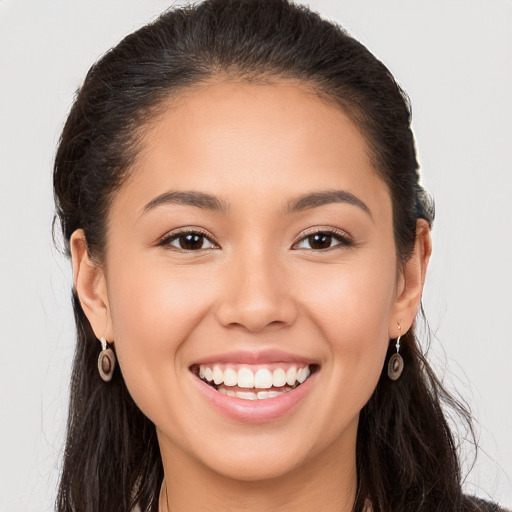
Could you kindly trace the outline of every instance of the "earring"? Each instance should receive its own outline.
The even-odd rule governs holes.
[[[399,353],[400,347],[401,333],[396,340],[396,353],[391,356],[389,360],[387,369],[388,373],[388,377],[395,382],[401,375],[403,371],[404,367],[404,363],[403,359]],[[399,330],[402,328],[398,325]]]
[[[98,371],[101,377],[105,382],[109,382],[112,378],[116,363],[116,358],[115,354],[112,349],[108,347],[107,342],[103,336],[100,341],[102,349],[98,357]]]

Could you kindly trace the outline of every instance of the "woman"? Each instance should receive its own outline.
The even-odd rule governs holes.
[[[262,2],[217,0],[170,12],[125,39],[91,68],[65,125],[56,158],[54,178],[57,211],[72,260],[78,341],[73,375],[67,444],[57,510],[276,510],[368,511],[493,510],[491,506],[463,496],[454,442],[440,404],[444,400],[465,418],[467,413],[444,392],[418,348],[413,329],[431,249],[430,230],[434,212],[420,184],[407,100],[387,69],[361,45],[338,28],[305,9],[280,0]]]

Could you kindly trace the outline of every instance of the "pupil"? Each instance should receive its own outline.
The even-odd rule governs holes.
[[[318,233],[310,237],[310,246],[315,249],[322,249],[329,248],[331,245],[332,236],[328,234],[320,233]]]
[[[202,235],[196,234],[188,234],[180,237],[180,247],[184,249],[189,250],[198,249],[202,247]]]

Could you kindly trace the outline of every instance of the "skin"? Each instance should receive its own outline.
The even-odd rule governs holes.
[[[430,248],[429,227],[419,220],[414,253],[407,263],[399,266],[393,238],[391,201],[388,189],[374,170],[364,137],[343,111],[322,101],[309,88],[293,82],[277,81],[271,85],[218,82],[195,88],[166,104],[159,117],[147,125],[142,149],[134,169],[113,200],[108,220],[108,239],[105,261],[99,264],[89,259],[82,230],[74,233],[71,243],[75,282],[82,306],[98,338],[112,341],[128,388],[138,406],[156,425],[165,472],[161,509],[175,512],[212,510],[351,511],[356,489],[355,445],[359,412],[373,392],[382,369],[389,340],[409,330],[419,305]],[[192,384],[190,365],[202,358],[235,350],[257,351],[276,348],[314,361],[321,366],[308,393],[294,409],[279,419],[260,424],[232,420],[210,407]],[[171,191],[197,191],[217,196],[227,208],[223,212],[181,204],[162,204],[144,212],[144,207],[161,194]],[[353,194],[369,209],[345,202],[333,202],[287,214],[286,205],[301,195],[327,190],[342,190]],[[162,238],[180,228],[193,226],[209,236],[198,251],[181,251],[176,240],[161,246]],[[351,240],[348,244],[335,238],[328,249],[311,248],[311,234],[335,229]]]

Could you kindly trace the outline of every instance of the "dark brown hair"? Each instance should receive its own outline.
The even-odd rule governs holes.
[[[196,6],[174,9],[124,39],[93,65],[78,93],[62,133],[53,171],[56,208],[68,252],[71,233],[80,228],[84,229],[90,255],[101,263],[106,245],[106,217],[116,190],[122,185],[137,154],[145,125],[158,114],[162,102],[185,88],[222,76],[239,81],[278,78],[300,80],[345,111],[356,123],[370,145],[375,168],[388,187],[392,198],[395,241],[399,262],[409,259],[415,239],[417,218],[433,219],[433,208],[420,185],[408,100],[385,66],[340,27],[287,0],[209,0]],[[469,422],[469,413],[445,392],[424,358],[412,330],[403,337],[404,375],[396,382],[389,381],[384,369],[374,394],[361,412],[357,442],[358,495],[353,510],[361,512],[365,498],[372,500],[374,512],[447,511],[474,510],[463,497],[455,443],[442,410],[443,402]],[[95,367],[100,346],[73,291],[78,338],[73,370],[66,448],[57,504],[58,512],[127,512],[137,503],[143,512],[156,510],[163,473],[154,425],[138,410],[128,392],[119,369],[110,383],[102,382]]]

